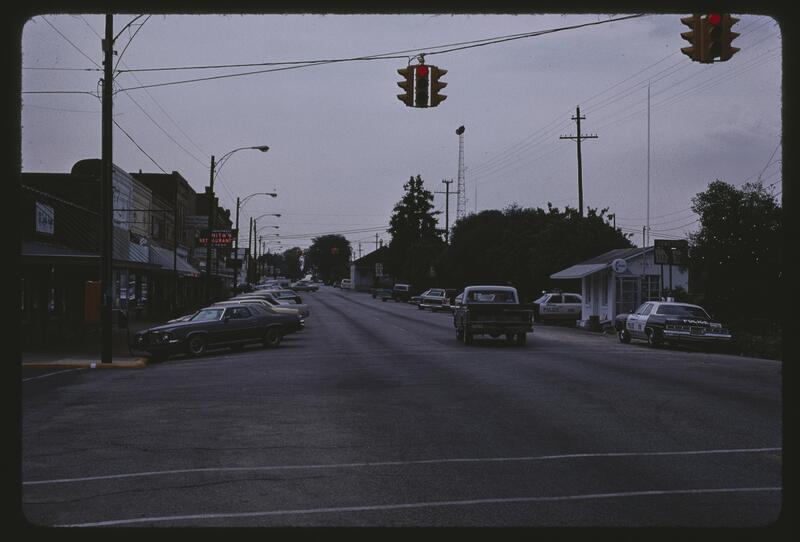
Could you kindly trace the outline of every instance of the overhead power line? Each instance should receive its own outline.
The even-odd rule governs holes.
[[[253,66],[263,65],[280,66],[276,68],[198,78],[130,87],[122,90],[133,90],[199,82],[267,73],[337,63],[371,60],[385,60],[395,58],[409,58],[405,56],[394,56],[411,52],[427,56],[452,52],[467,49],[544,35],[552,33],[605,24],[641,17],[646,14],[634,15],[558,28],[473,41],[456,44],[427,47],[389,53],[385,53],[346,58],[302,61],[288,63],[257,63]],[[146,69],[149,71],[173,71],[179,69],[218,69],[236,67],[243,65],[218,65],[216,66],[204,66]],[[446,48],[440,51],[432,51],[438,48]],[[145,69],[126,71],[145,71]]]

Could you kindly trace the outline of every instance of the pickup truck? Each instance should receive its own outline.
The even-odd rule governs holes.
[[[461,298],[454,310],[453,321],[456,332],[456,338],[468,345],[472,344],[474,335],[486,335],[495,338],[505,335],[507,340],[521,346],[526,345],[527,333],[533,332],[533,309],[531,305],[521,304],[516,288],[507,286],[467,286],[460,296]]]

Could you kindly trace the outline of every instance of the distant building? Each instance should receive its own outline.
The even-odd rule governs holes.
[[[596,316],[601,324],[613,321],[617,314],[632,312],[643,302],[661,299],[663,291],[671,284],[673,288],[682,288],[688,292],[689,273],[687,268],[676,265],[663,265],[654,263],[654,246],[642,248],[615,249],[552,274],[550,278],[558,280],[580,280],[583,299],[582,315],[578,325],[587,326],[591,316]]]
[[[377,287],[392,286],[392,279],[386,273],[386,262],[388,259],[388,247],[382,247],[354,261],[350,265],[350,278],[353,289],[359,291],[367,291],[371,288]]]

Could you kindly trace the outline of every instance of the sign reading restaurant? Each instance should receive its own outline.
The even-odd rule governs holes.
[[[36,232],[44,234],[53,235],[54,233],[54,208],[39,202],[35,202],[35,208]]]
[[[224,248],[231,248],[236,234],[237,230],[233,229],[226,229],[224,230],[212,230],[211,237],[211,247]],[[204,247],[208,245],[208,229],[203,229],[198,232],[197,242],[198,246]]]

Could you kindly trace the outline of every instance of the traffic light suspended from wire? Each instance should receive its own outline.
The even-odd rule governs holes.
[[[730,29],[740,20],[728,14],[721,14],[713,13],[708,15],[695,14],[680,19],[681,23],[689,27],[689,31],[681,33],[681,37],[689,42],[691,46],[682,48],[681,52],[687,55],[694,61],[704,63],[710,63],[726,61],[741,49],[732,46],[731,42],[740,35]]]
[[[406,92],[397,95],[398,99],[405,103],[409,107],[424,108],[436,106],[448,97],[439,93],[448,84],[439,80],[447,71],[436,66],[423,64],[424,62],[396,70],[405,79],[396,84]]]

